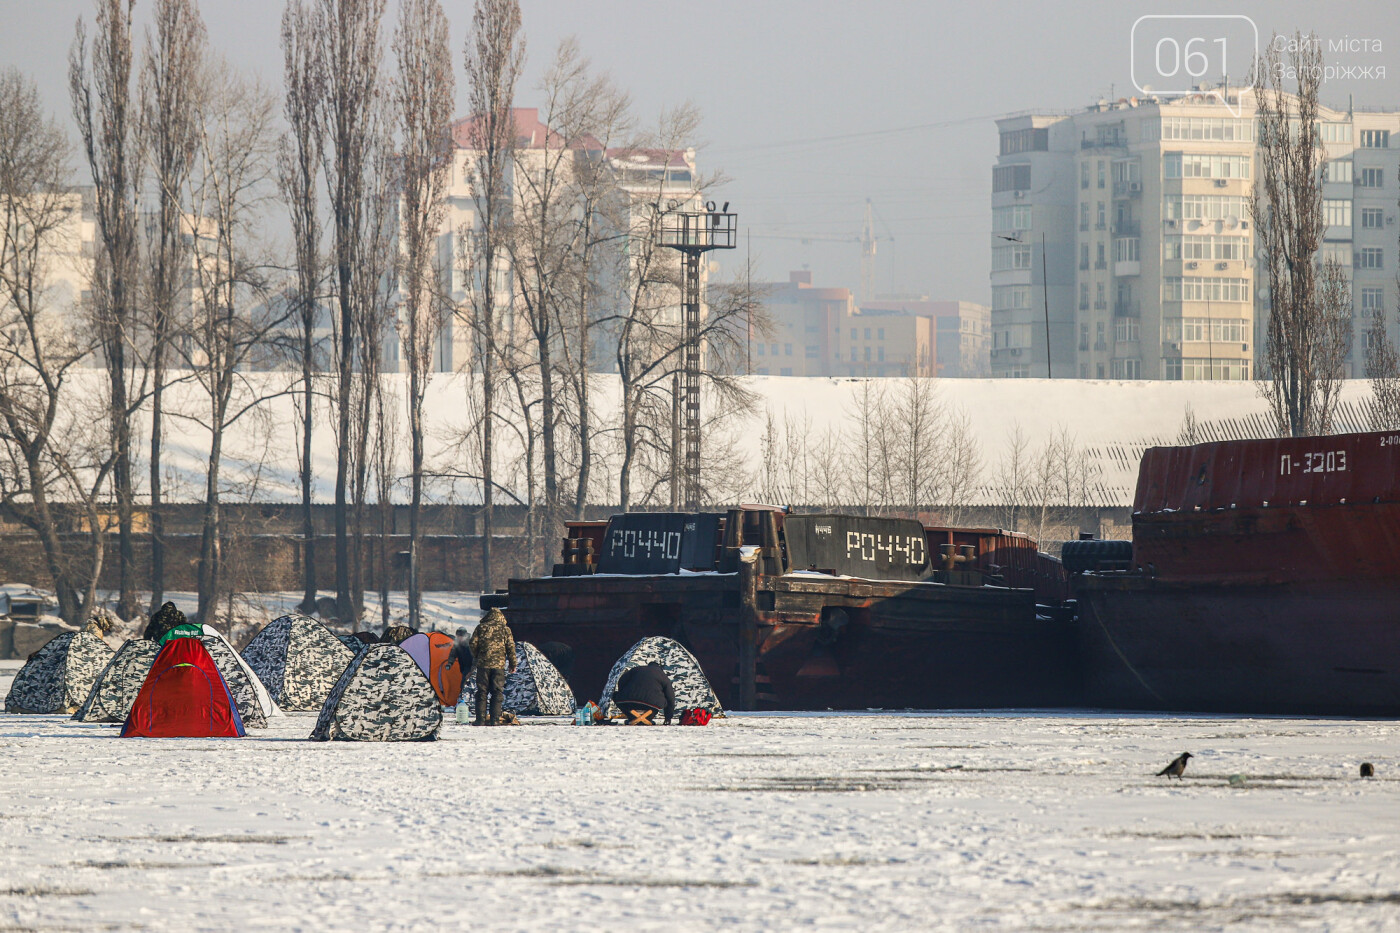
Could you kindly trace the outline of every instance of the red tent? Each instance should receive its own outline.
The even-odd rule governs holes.
[[[207,649],[198,638],[176,638],[167,642],[154,662],[138,694],[121,732],[122,737],[236,737],[245,735],[243,724],[227,687]]]

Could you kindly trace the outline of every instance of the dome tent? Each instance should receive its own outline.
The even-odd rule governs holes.
[[[246,734],[232,694],[202,638],[180,637],[166,642],[147,675],[121,731],[121,737],[240,737]]]
[[[570,715],[575,709],[574,696],[567,682],[551,662],[530,642],[517,642],[518,663],[516,672],[508,675],[504,686],[503,709],[521,715]],[[461,691],[463,696],[474,703],[476,692],[476,671],[474,667]]]
[[[454,643],[452,638],[441,632],[415,633],[398,645],[413,658],[428,679],[443,706],[456,706],[462,690],[462,679],[461,672],[452,654]]]
[[[330,691],[310,737],[314,740],[377,741],[423,741],[437,739],[442,723],[442,711],[437,695],[414,659],[397,645],[382,644],[370,646],[356,656]]]
[[[255,706],[264,718],[283,715],[281,710],[272,700],[265,686],[245,660],[219,631],[208,625],[202,625],[202,638],[234,695],[246,725],[253,725],[248,710]],[[247,680],[250,694],[240,693],[241,687],[235,687],[235,680],[241,684],[243,679]]]
[[[125,642],[95,681],[85,701],[73,716],[74,720],[82,722],[124,722],[152,664],[160,651],[160,646],[154,641],[143,638],[134,638]]]
[[[270,694],[272,701],[285,710],[311,711],[321,709],[330,691],[355,656],[329,629],[315,619],[293,612],[268,623],[245,647],[242,656]]]
[[[610,716],[617,716],[621,712],[612,700],[619,679],[626,670],[656,661],[661,664],[672,682],[677,711],[692,708],[703,708],[716,716],[723,716],[723,710],[709,682],[695,657],[677,641],[663,637],[647,637],[636,643],[614,664],[609,674],[599,706]]]
[[[15,676],[5,702],[5,711],[11,713],[71,713],[77,710],[90,692],[93,684],[116,653],[101,638],[89,631],[63,633],[50,640],[33,655]]]

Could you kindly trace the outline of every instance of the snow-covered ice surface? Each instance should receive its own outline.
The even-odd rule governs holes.
[[[1390,722],[1001,712],[949,714],[736,715],[703,728],[576,728],[551,719],[516,728],[478,729],[449,722],[437,743],[393,745],[306,742],[314,717],[289,716],[243,740],[119,740],[114,727],[77,724],[60,717],[0,715],[0,929],[155,930],[646,929],[767,928],[1079,930],[1260,928],[1395,929],[1400,923],[1400,724]],[[1183,749],[1197,755],[1181,782],[1152,775]],[[0,695],[19,665],[0,663]],[[1377,779],[1356,777],[1362,760],[1375,762]]]

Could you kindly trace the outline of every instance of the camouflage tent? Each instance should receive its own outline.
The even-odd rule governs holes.
[[[713,715],[722,716],[723,710],[709,682],[695,657],[677,641],[662,637],[647,637],[634,645],[612,666],[599,705],[611,716],[620,715],[620,709],[611,701],[619,679],[626,670],[656,661],[660,663],[672,681],[677,711],[692,708],[705,708]]]
[[[442,723],[442,712],[436,693],[413,658],[396,645],[373,645],[357,655],[330,691],[311,736],[312,740],[381,741],[419,741],[437,739]]]
[[[516,672],[507,676],[504,689],[503,708],[519,715],[570,715],[575,708],[574,696],[567,682],[551,662],[532,643],[517,641],[518,664]],[[474,666],[462,689],[462,700],[474,704],[476,693],[476,670]]]
[[[124,722],[152,664],[160,650],[160,645],[149,639],[136,638],[126,641],[97,678],[83,704],[72,718],[81,722]]]
[[[50,640],[32,656],[15,677],[5,701],[5,711],[12,713],[72,713],[83,703],[94,683],[115,653],[98,635],[85,631],[63,633]]]
[[[215,661],[237,703],[245,724],[253,727],[256,716],[243,712],[246,702],[240,697],[238,684],[245,678],[264,718],[283,715],[281,710],[273,701],[265,686],[245,660],[219,631],[205,624],[202,629],[204,643]],[[224,670],[228,660],[236,664],[242,675]],[[211,645],[211,639],[219,642],[222,647],[218,648]]]
[[[311,711],[322,708],[330,691],[355,656],[353,651],[319,621],[294,612],[270,622],[249,643],[243,652],[243,657],[278,706],[285,710]]]

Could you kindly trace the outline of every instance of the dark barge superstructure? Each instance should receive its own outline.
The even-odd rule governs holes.
[[[517,637],[539,645],[557,641],[572,650],[570,681],[579,697],[593,696],[601,687],[613,662],[638,639],[655,634],[678,639],[695,654],[726,706],[739,709],[981,708],[1067,705],[1074,701],[1078,680],[1068,622],[1037,616],[1037,603],[1062,599],[1065,578],[1057,560],[1041,555],[1029,537],[995,530],[924,527],[918,521],[841,515],[799,515],[764,506],[746,506],[723,513],[627,513],[603,522],[569,522],[563,560],[550,577],[512,580],[504,593],[483,597],[483,605],[504,605]]]
[[[1207,712],[1400,716],[1400,431],[1300,438],[1237,441],[1148,449],[1141,465],[1133,515],[1133,543],[1124,555],[1103,553],[1104,542],[1070,543],[1063,553],[1072,584],[1078,600],[1077,636],[1084,661],[1087,702],[1101,706]]]

